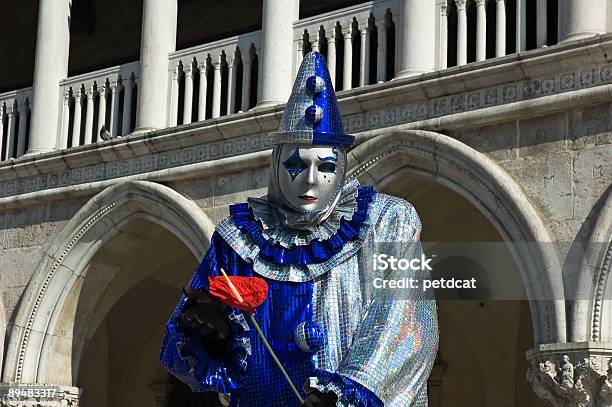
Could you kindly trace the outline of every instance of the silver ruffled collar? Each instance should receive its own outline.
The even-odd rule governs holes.
[[[353,180],[345,184],[339,199],[334,209],[327,219],[309,230],[302,230],[284,227],[279,221],[272,209],[268,204],[267,197],[255,198],[248,198],[248,204],[253,212],[254,217],[262,224],[262,234],[269,243],[288,248],[307,245],[314,240],[325,241],[334,235],[338,231],[342,219],[348,221],[352,219],[353,215],[357,209],[357,203],[356,199],[358,192],[359,181]]]

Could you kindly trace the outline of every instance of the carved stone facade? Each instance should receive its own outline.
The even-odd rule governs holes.
[[[538,350],[531,351],[528,356],[533,366],[527,371],[527,377],[536,393],[556,407],[574,406],[583,407],[605,407],[612,406],[612,351],[610,344],[594,343],[575,344],[541,345]]]

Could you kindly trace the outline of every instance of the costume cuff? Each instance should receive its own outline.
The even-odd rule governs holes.
[[[247,359],[251,352],[250,342],[247,334],[249,327],[243,314],[224,306],[221,310],[228,318],[232,332],[232,339],[227,350],[217,357],[210,356],[206,351],[200,335],[185,326],[180,319],[182,307],[178,306],[167,325],[161,352],[161,362],[168,371],[196,392],[213,391],[226,394],[236,390],[244,381],[246,377]]]
[[[323,393],[334,392],[338,397],[337,407],[383,407],[383,402],[371,391],[359,383],[337,373],[332,373],[317,369],[315,372],[316,377],[310,377],[304,386],[304,391],[307,393],[317,390]]]

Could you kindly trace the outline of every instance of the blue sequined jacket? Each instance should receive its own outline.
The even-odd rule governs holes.
[[[335,232],[324,241],[312,240],[306,245],[287,247],[269,238],[249,203],[230,207],[231,216],[221,222],[213,235],[210,248],[191,280],[191,287],[207,291],[209,276],[217,276],[221,267],[231,275],[264,277],[269,287],[268,300],[255,312],[255,317],[275,352],[296,385],[302,386],[303,396],[315,389],[324,392],[334,391],[338,396],[338,406],[427,406],[427,380],[432,368],[438,347],[438,329],[435,300],[432,294],[413,289],[376,289],[371,280],[379,276],[370,266],[373,256],[382,252],[401,258],[419,257],[422,252],[419,240],[421,224],[415,208],[404,200],[375,192],[369,187],[356,187],[356,205],[352,214],[341,219]],[[233,332],[232,340],[224,354],[213,357],[207,354],[197,334],[181,323],[180,316],[185,304],[183,296],[168,322],[161,350],[161,360],[164,367],[195,391],[213,391],[230,394],[231,406],[299,406],[298,402],[254,330],[241,311],[219,304],[220,309],[228,316]]]

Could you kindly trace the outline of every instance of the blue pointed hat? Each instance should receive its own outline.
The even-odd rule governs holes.
[[[298,143],[342,147],[351,147],[355,137],[344,133],[343,125],[331,79],[325,60],[321,53],[315,51],[307,54],[303,60],[294,83],[292,93],[286,106],[283,118],[277,132],[270,133],[272,144],[289,143]]]

